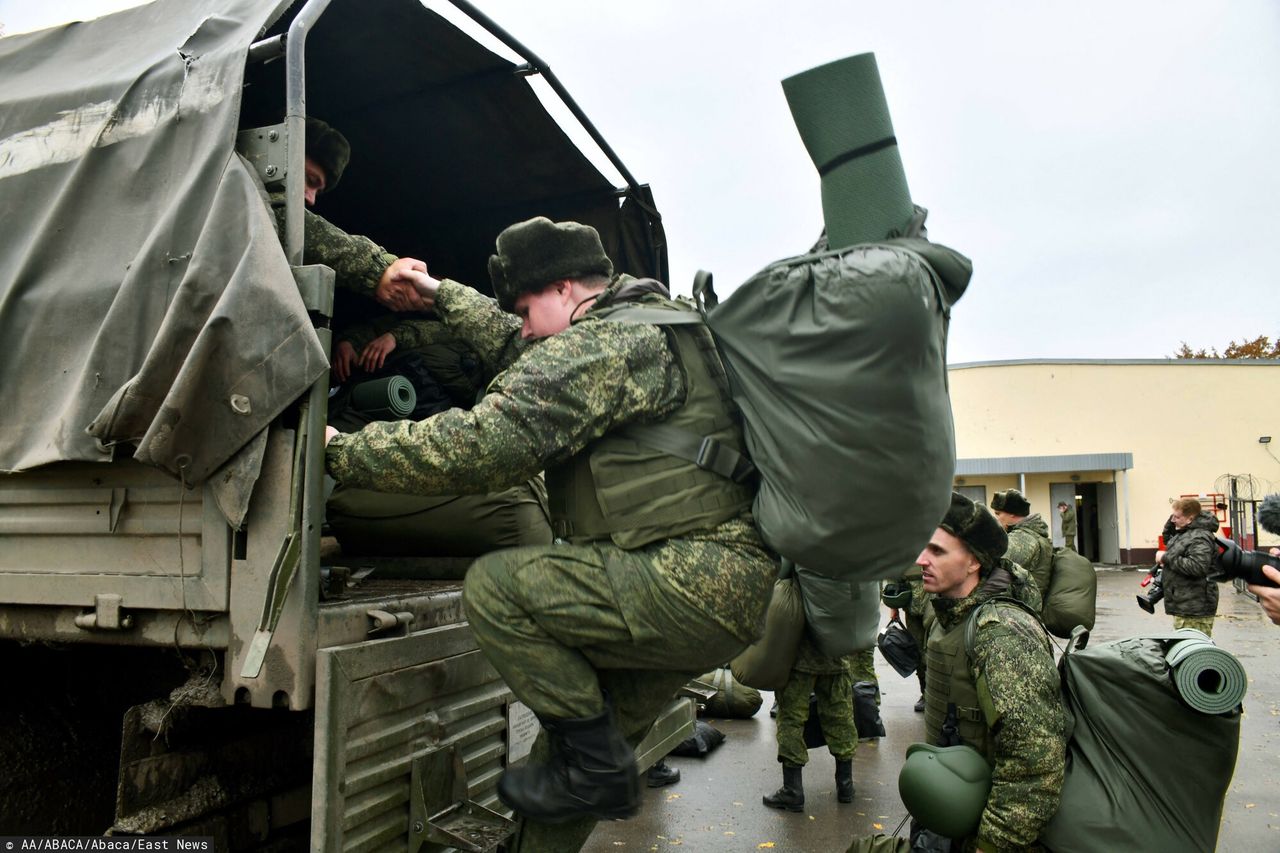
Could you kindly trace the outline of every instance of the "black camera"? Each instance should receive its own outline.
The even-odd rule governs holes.
[[[1220,582],[1224,582],[1237,578],[1243,579],[1247,584],[1274,587],[1279,586],[1262,572],[1262,566],[1269,565],[1280,570],[1280,559],[1258,551],[1247,551],[1239,547],[1234,541],[1218,535],[1216,539],[1217,550],[1214,556],[1214,569],[1210,579]]]
[[[1162,600],[1165,595],[1159,566],[1154,566],[1149,574],[1141,583],[1144,588],[1148,588],[1146,595],[1136,595],[1138,605],[1149,614],[1154,614],[1156,605]]]

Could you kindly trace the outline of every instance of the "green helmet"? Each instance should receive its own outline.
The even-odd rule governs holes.
[[[968,746],[939,747],[923,743],[909,745],[898,780],[900,797],[912,816],[924,827],[947,838],[960,839],[973,834],[978,827],[991,785],[991,768],[979,752]]]
[[[890,608],[905,609],[911,605],[912,591],[910,584],[904,582],[890,581],[883,586],[881,597],[883,603]]]

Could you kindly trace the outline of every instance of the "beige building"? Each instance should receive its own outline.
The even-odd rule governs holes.
[[[1075,505],[1078,519],[1077,549],[1097,562],[1132,564],[1151,562],[1173,498],[1196,495],[1215,507],[1222,526],[1242,536],[1246,546],[1278,544],[1280,538],[1255,527],[1257,501],[1280,488],[1280,360],[1159,360],[1027,360],[957,364],[948,368],[957,444],[956,489],[984,502],[996,491],[1017,486],[1052,529],[1055,545],[1062,544],[1061,520],[1055,506],[1061,500]]]

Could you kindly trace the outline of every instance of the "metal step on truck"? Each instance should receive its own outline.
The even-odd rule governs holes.
[[[0,39],[0,471],[0,835],[212,835],[218,850],[498,850],[513,824],[494,791],[503,766],[526,756],[538,727],[477,648],[464,615],[460,580],[438,581],[436,554],[388,561],[322,550],[324,514],[323,444],[335,299],[331,268],[303,264],[304,132],[307,115],[340,127],[355,152],[339,187],[319,211],[331,222],[469,283],[487,285],[486,261],[501,228],[535,214],[590,223],[599,230],[618,270],[666,279],[666,244],[649,189],[635,180],[542,61],[466,1],[435,11],[414,0],[158,0],[101,18]],[[529,83],[533,76],[556,95],[622,177],[620,189],[572,141]],[[694,707],[677,699],[638,750],[642,768],[691,732]],[[481,42],[504,43],[514,62]]]

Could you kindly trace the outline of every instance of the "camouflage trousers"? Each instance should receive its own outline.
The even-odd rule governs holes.
[[[863,682],[870,682],[878,686],[878,680],[875,670],[875,664],[874,660],[875,648],[873,647],[868,649],[851,653],[848,658],[850,665],[851,682],[855,684]]]
[[[647,556],[606,545],[559,545],[510,549],[481,556],[468,571],[463,592],[467,615],[479,646],[518,699],[544,719],[575,719],[593,716],[604,710],[606,692],[618,727],[627,740],[637,745],[664,706],[687,681],[732,659],[745,645],[671,587]],[[596,823],[586,818],[553,825],[523,820],[509,851],[579,851]],[[545,730],[536,739],[529,762],[546,763],[550,749]]]
[[[803,735],[805,723],[809,716],[810,694],[816,694],[816,710],[831,754],[838,759],[852,758],[856,749],[858,737],[853,714],[852,678],[848,673],[830,674],[817,674],[802,672],[793,669],[786,684],[777,694],[778,712],[776,720],[779,762],[796,766],[804,766],[808,760],[808,752]]]
[[[1208,636],[1212,636],[1212,630],[1215,617],[1213,616],[1202,617],[1180,616],[1173,616],[1173,626],[1175,629],[1186,628],[1190,628],[1198,630],[1204,633]]]

